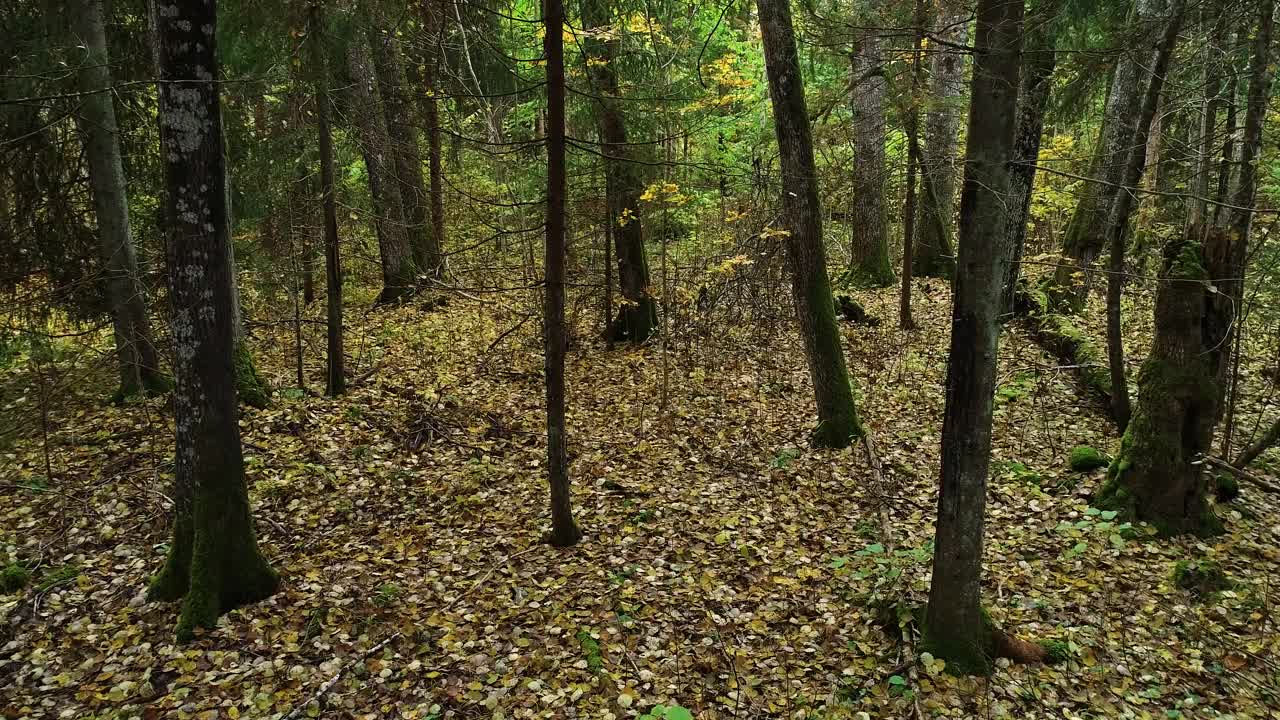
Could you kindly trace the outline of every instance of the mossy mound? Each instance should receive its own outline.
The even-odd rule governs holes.
[[[1217,562],[1212,560],[1203,559],[1194,561],[1188,560],[1179,561],[1173,571],[1172,579],[1178,587],[1189,592],[1193,596],[1199,599],[1207,598],[1218,592],[1232,588],[1234,584]]]
[[[1239,497],[1240,493],[1239,481],[1233,476],[1227,473],[1217,473],[1214,477],[1214,487],[1216,499],[1220,502],[1229,502]]]
[[[850,323],[875,327],[881,325],[881,320],[869,314],[863,306],[847,293],[837,293],[834,297],[836,308],[842,319]]]
[[[259,409],[268,407],[270,403],[271,388],[259,374],[247,346],[241,342],[236,345],[233,358],[237,393],[239,400],[243,403]]]
[[[0,569],[0,593],[8,594],[17,592],[25,587],[30,582],[30,572],[23,566],[15,562],[13,562]]]
[[[1062,641],[1052,640],[1039,642],[1039,646],[1045,651],[1045,664],[1059,664],[1067,662],[1071,657],[1071,651],[1068,643]]]
[[[1070,453],[1069,464],[1070,469],[1075,472],[1089,472],[1107,466],[1111,463],[1111,458],[1104,453],[1089,446],[1080,445],[1073,448]]]

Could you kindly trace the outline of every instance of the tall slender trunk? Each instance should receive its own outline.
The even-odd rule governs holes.
[[[368,44],[360,33],[352,38],[347,51],[347,63],[352,83],[353,110],[366,167],[381,261],[383,288],[377,300],[378,305],[399,302],[414,293],[417,270],[408,236],[400,185],[393,178],[395,156],[389,140],[384,116],[379,110],[381,104],[379,92],[371,67]]]
[[[440,0],[421,0],[420,11],[424,34],[425,50],[422,60],[422,91],[418,93],[420,110],[424,118],[428,144],[429,198],[431,230],[439,260],[438,265],[427,269],[428,273],[437,278],[443,277],[446,267],[446,228],[444,215],[441,134],[436,83],[440,65],[444,57],[441,48]]]
[[[650,291],[651,279],[644,244],[644,235],[640,214],[640,198],[643,189],[637,166],[632,162],[625,117],[619,97],[618,81],[615,70],[619,41],[615,35],[603,41],[588,37],[584,46],[595,102],[594,109],[606,167],[606,199],[608,210],[606,220],[612,227],[618,267],[618,280],[623,302],[613,326],[608,332],[611,340],[627,339],[637,343],[646,341],[657,328],[657,305]],[[581,10],[584,24],[588,29],[609,25],[608,4],[603,0],[584,0]]]
[[[1087,275],[1081,276],[1081,271],[1087,271],[1107,244],[1106,228],[1111,209],[1121,186],[1134,140],[1148,78],[1148,71],[1156,62],[1167,16],[1165,0],[1136,0],[1129,37],[1121,39],[1122,48],[1114,70],[1099,138],[1095,147],[1089,174],[1091,181],[1086,182],[1063,239],[1063,260],[1056,270],[1048,288],[1051,307],[1056,311],[1076,312],[1084,306],[1090,284]]]
[[[942,444],[942,465],[931,585],[922,646],[947,662],[948,670],[972,674],[989,674],[995,652],[995,634],[982,608],[980,595],[986,487],[990,459],[992,412],[999,329],[998,319],[1003,275],[1010,249],[1005,240],[1005,219],[1010,167],[1014,154],[1023,0],[978,0],[975,57],[962,196]]]
[[[545,362],[549,476],[552,526],[548,541],[557,547],[574,546],[581,538],[581,532],[573,519],[568,472],[565,399],[565,357],[567,345],[565,314],[565,212],[566,190],[565,117],[565,85],[563,49],[564,0],[546,0],[544,50],[546,60],[548,177],[545,252]]]
[[[345,392],[345,368],[343,326],[343,282],[336,205],[334,156],[330,119],[332,107],[328,88],[329,77],[327,55],[323,44],[324,34],[320,3],[315,2],[309,8],[309,22],[312,44],[322,205],[325,251],[327,307],[327,354],[326,393],[333,398]]]
[[[1207,202],[1213,165],[1213,142],[1216,132],[1219,111],[1224,102],[1223,93],[1223,64],[1228,62],[1224,48],[1227,41],[1228,24],[1220,13],[1214,20],[1209,43],[1204,47],[1205,58],[1204,63],[1205,77],[1203,107],[1197,143],[1196,162],[1191,183],[1192,198],[1187,221],[1187,228],[1204,228],[1206,219],[1209,215]],[[1213,4],[1220,12],[1224,3],[1220,1]]]
[[[179,642],[190,639],[196,629],[213,629],[220,614],[274,594],[280,580],[258,551],[245,483],[235,395],[233,283],[229,259],[222,130],[217,85],[216,2],[168,5],[156,20],[160,60],[159,118],[166,191],[168,265],[175,349],[176,500],[174,536],[164,568],[151,586],[149,595],[158,601],[185,597],[177,629]]]
[[[1052,86],[1051,80],[1056,66],[1057,16],[1062,0],[1048,0],[1040,3],[1034,18],[1029,18],[1021,70],[1014,151],[1015,163],[1010,172],[1010,191],[1013,203],[1006,225],[1006,238],[1011,250],[1010,261],[1004,272],[1001,308],[1002,317],[1009,317],[1014,311],[1014,300],[1024,254],[1029,221],[1029,214],[1045,115]]]
[[[894,275],[889,253],[886,203],[884,190],[886,175],[885,147],[886,131],[884,105],[887,83],[882,70],[883,61],[877,29],[862,30],[859,45],[851,57],[853,133],[854,154],[851,210],[852,236],[850,279],[856,286],[881,287],[893,285]]]
[[[904,115],[905,130],[907,137],[907,163],[903,212],[902,276],[899,294],[899,327],[903,330],[910,330],[915,328],[911,310],[914,234],[914,225],[916,209],[916,181],[920,157],[919,136],[919,95],[922,85],[922,69],[921,54],[923,42],[925,15],[924,0],[915,0],[915,31],[913,43],[911,93]]]
[[[931,61],[931,102],[925,123],[925,142],[921,167],[921,194],[916,222],[916,246],[912,256],[916,276],[951,277],[954,268],[953,231],[957,134],[964,90],[964,64],[966,53],[960,49],[968,40],[969,4],[956,0],[943,0],[938,16],[938,36],[948,44],[938,46]]]
[[[1130,420],[1131,411],[1125,363],[1121,322],[1121,299],[1123,294],[1127,230],[1134,205],[1137,186],[1141,180],[1150,154],[1151,135],[1164,81],[1182,23],[1186,0],[1172,0],[1169,7],[1169,16],[1160,39],[1155,60],[1136,121],[1132,147],[1129,151],[1121,180],[1125,190],[1116,194],[1103,229],[1108,240],[1109,254],[1106,313],[1107,319],[1108,362],[1112,388],[1111,399],[1111,415],[1122,432]]]
[[[418,128],[411,120],[400,46],[393,31],[379,18],[370,29],[370,41],[375,69],[392,158],[390,165],[399,188],[409,241],[416,266],[420,272],[438,277],[441,261],[439,248],[428,216],[429,198],[424,177]]]
[[[782,200],[785,228],[789,236],[782,238],[791,270],[793,299],[813,383],[819,422],[810,437],[811,444],[821,447],[844,447],[863,433],[856,411],[835,314],[827,269],[815,165],[805,97],[788,0],[757,0],[767,73],[782,173]]]
[[[167,390],[168,382],[160,370],[157,351],[153,344],[147,309],[146,290],[140,278],[131,233],[127,194],[111,87],[110,62],[106,40],[101,0],[73,0],[70,9],[75,32],[86,51],[83,67],[78,71],[79,87],[84,94],[77,119],[88,159],[90,184],[98,223],[99,242],[111,310],[120,381],[116,397],[123,398],[141,393]]]

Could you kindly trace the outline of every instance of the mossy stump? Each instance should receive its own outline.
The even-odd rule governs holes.
[[[1068,465],[1073,472],[1083,473],[1090,472],[1099,468],[1106,467],[1110,464],[1111,458],[1104,453],[1088,446],[1081,445],[1075,447],[1071,450]]]

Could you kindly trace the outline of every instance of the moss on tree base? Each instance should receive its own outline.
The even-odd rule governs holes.
[[[233,356],[237,395],[241,402],[250,406],[260,409],[267,408],[270,404],[271,389],[269,385],[263,380],[257,371],[252,356],[244,342],[237,342],[235,347]]]
[[[574,522],[567,525],[568,526],[556,528],[544,534],[543,541],[555,547],[570,547],[576,545],[581,539],[583,535],[579,527]]]
[[[626,301],[611,325],[606,330],[606,338],[613,342],[628,341],[637,344],[645,342],[656,332],[658,325],[657,308],[653,298],[645,297],[637,301]]]
[[[847,415],[830,420],[820,422],[811,432],[808,437],[810,446],[816,448],[839,449],[847,447],[854,441],[863,437],[864,431],[856,412],[851,410]]]

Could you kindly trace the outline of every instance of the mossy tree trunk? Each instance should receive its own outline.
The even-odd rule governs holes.
[[[177,632],[180,641],[189,640],[197,629],[213,629],[220,614],[275,593],[279,578],[259,553],[249,509],[237,416],[235,384],[234,299],[227,218],[215,47],[216,6],[215,2],[169,5],[155,18],[159,48],[160,89],[159,116],[166,185],[167,248],[175,350],[176,499],[174,537],[165,566],[150,588],[150,596],[157,600],[184,599]]]
[[[1003,274],[1010,250],[1005,240],[1005,220],[1010,167],[1013,156],[1023,12],[1023,0],[982,0],[978,3],[974,66],[960,221],[942,445],[942,464],[932,577],[922,647],[945,660],[950,670],[971,674],[989,674],[996,651],[997,634],[983,611],[980,594],[986,491],[991,445],[992,412],[999,330],[998,320]]]
[[[390,166],[393,171],[392,177],[399,187],[410,246],[418,270],[433,277],[441,276],[442,260],[440,250],[428,212],[430,201],[424,177],[419,132],[411,117],[402,52],[394,31],[381,17],[371,25],[370,34],[373,60],[392,157]]]
[[[807,110],[788,0],[757,0],[767,73],[782,171],[782,196],[784,227],[790,236],[783,238],[791,273],[793,298],[813,384],[819,421],[809,440],[818,447],[844,447],[862,434],[843,353],[826,264],[821,211]]]
[[[849,278],[855,286],[886,287],[893,284],[895,278],[889,254],[887,213],[884,188],[887,175],[885,154],[886,126],[884,106],[887,84],[882,70],[883,60],[878,30],[863,30],[857,47],[851,58],[854,161],[851,208],[852,245]]]
[[[378,304],[396,303],[412,295],[415,291],[417,269],[409,239],[400,185],[394,178],[395,155],[387,132],[385,118],[379,110],[381,101],[371,64],[369,46],[366,38],[359,32],[352,37],[347,50],[347,64],[351,82],[352,109],[361,143],[366,169],[381,263],[383,288],[377,300]]]
[[[968,43],[968,28],[971,6],[958,0],[942,0],[937,19],[938,37],[949,44],[936,46],[931,63],[931,94],[925,122],[925,138],[921,166],[921,192],[915,225],[917,242],[913,252],[914,275],[924,277],[952,277],[955,261],[952,239],[955,191],[957,133],[964,91],[964,64],[966,53],[961,49]]]
[[[1201,466],[1192,462],[1209,450],[1217,412],[1214,378],[1226,355],[1225,349],[1205,347],[1209,274],[1205,267],[1204,246],[1195,232],[1167,246],[1155,306],[1155,335],[1152,348],[1140,372],[1137,403],[1118,452],[1109,469],[1107,481],[1094,500],[1099,507],[1121,511],[1127,518],[1149,522],[1165,535],[1188,533],[1211,534],[1219,526],[1208,504],[1207,485]]]
[[[565,214],[566,192],[565,113],[565,83],[563,49],[564,0],[545,0],[545,22],[544,50],[546,62],[548,176],[545,251],[545,315],[544,324],[547,428],[548,438],[548,472],[550,489],[552,528],[547,540],[555,547],[574,546],[583,536],[573,518],[568,470],[564,372],[567,337],[565,314]]]
[[[84,93],[77,118],[88,162],[90,183],[98,227],[99,242],[111,311],[120,382],[116,395],[120,399],[144,392],[162,392],[168,389],[169,381],[161,371],[147,312],[147,294],[139,273],[131,232],[127,192],[111,89],[110,62],[103,19],[102,0],[74,0],[69,8],[76,38],[86,49],[84,64],[78,71],[79,88]]]
[[[638,343],[646,341],[657,329],[657,304],[651,293],[651,282],[640,215],[640,199],[643,189],[636,165],[630,159],[626,118],[622,108],[615,66],[618,55],[619,36],[614,31],[605,41],[589,36],[584,45],[594,97],[594,110],[603,153],[605,157],[607,221],[612,230],[618,265],[618,282],[623,300],[618,315],[608,333],[611,340],[628,340]],[[610,23],[607,0],[584,0],[581,8],[584,26],[601,30]]]
[[[1132,50],[1120,54],[1114,69],[1099,136],[1088,175],[1093,181],[1085,183],[1063,240],[1063,259],[1050,280],[1048,290],[1051,309],[1055,312],[1079,312],[1086,300],[1089,286],[1086,273],[1106,245],[1106,224],[1123,179],[1134,142],[1150,69],[1156,62],[1166,17],[1166,0],[1136,0],[1129,36],[1122,39]]]
[[[1015,295],[1025,248],[1036,169],[1043,131],[1045,113],[1050,95],[1057,56],[1056,48],[1057,32],[1060,22],[1057,17],[1062,0],[1045,0],[1032,5],[1035,15],[1029,19],[1021,70],[1015,143],[1015,163],[1010,174],[1011,207],[1006,226],[1006,235],[1011,251],[1010,261],[1004,272],[1001,309],[1003,318],[1011,316],[1015,309]]]

